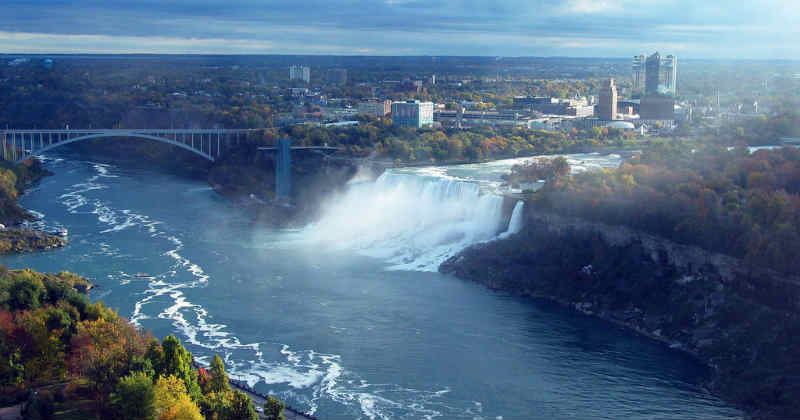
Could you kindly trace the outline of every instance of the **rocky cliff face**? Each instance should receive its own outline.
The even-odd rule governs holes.
[[[529,214],[526,229],[510,238],[469,248],[441,265],[440,271],[514,293],[555,300],[588,314],[597,316],[627,327],[665,343],[674,349],[688,352],[713,368],[714,374],[709,388],[756,416],[800,416],[800,405],[794,397],[800,389],[800,359],[794,351],[800,339],[800,320],[797,315],[800,298],[800,279],[749,266],[740,260],[672,242],[617,226],[611,226],[548,214]]]

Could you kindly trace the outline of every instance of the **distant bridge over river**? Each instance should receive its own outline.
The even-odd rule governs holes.
[[[200,156],[212,162],[221,156],[228,148],[246,138],[254,129],[77,129],[55,130],[27,130],[8,129],[0,131],[0,141],[2,141],[2,156],[5,160],[20,163],[32,157],[71,143],[85,140],[118,137],[124,137],[155,141],[178,147]],[[327,154],[341,150],[341,148],[322,146],[304,146],[292,147],[290,138],[279,139],[277,147],[260,147],[259,150],[268,152],[273,151],[277,152],[276,165],[276,195],[283,200],[288,199],[291,192],[291,151],[310,151]]]
[[[7,129],[0,132],[0,138],[2,145],[3,158],[19,163],[33,156],[42,154],[50,150],[75,142],[92,139],[119,137],[135,138],[160,142],[181,148],[198,155],[210,161],[214,161],[232,144],[238,143],[254,130],[246,129],[86,129],[50,130],[21,130]]]

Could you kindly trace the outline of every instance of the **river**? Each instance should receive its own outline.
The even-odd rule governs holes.
[[[26,194],[20,203],[43,216],[42,225],[68,231],[69,247],[49,252],[1,257],[0,263],[12,268],[30,267],[42,271],[68,270],[84,275],[99,286],[90,294],[161,338],[174,333],[202,363],[221,353],[231,375],[324,418],[403,418],[728,417],[742,414],[699,389],[708,372],[687,357],[601,321],[547,303],[511,296],[435,272],[438,262],[470,243],[491,239],[509,228],[499,212],[499,199],[488,192],[514,161],[443,168],[419,168],[390,171],[375,182],[354,183],[347,193],[331,201],[321,221],[300,230],[277,230],[254,226],[247,217],[201,181],[182,178],[134,163],[106,164],[50,157],[45,164],[54,173]],[[582,168],[617,166],[619,157],[571,156],[572,165]]]

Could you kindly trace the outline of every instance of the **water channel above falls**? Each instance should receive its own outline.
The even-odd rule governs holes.
[[[30,267],[43,271],[69,270],[84,275],[100,286],[91,294],[160,337],[175,333],[202,363],[215,353],[223,355],[231,375],[324,418],[468,418],[727,417],[741,414],[698,388],[706,372],[692,360],[618,328],[550,304],[515,297],[436,273],[437,262],[469,243],[490,239],[508,228],[497,217],[497,203],[488,193],[513,161],[450,167],[393,170],[374,182],[358,183],[331,204],[322,220],[302,230],[274,230],[257,226],[201,181],[189,180],[133,164],[103,164],[67,159],[47,159],[47,167],[55,173],[23,196],[22,205],[41,214],[46,227],[68,230],[69,247],[44,253],[0,257],[0,263],[12,268]],[[570,160],[582,167],[618,166],[619,156],[575,155]],[[137,277],[137,273],[149,273],[153,278]]]

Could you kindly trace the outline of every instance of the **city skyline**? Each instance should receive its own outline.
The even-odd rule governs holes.
[[[747,1],[732,9],[727,3],[654,0],[638,2],[626,0],[604,0],[536,1],[508,0],[501,3],[484,3],[467,0],[388,0],[364,4],[351,0],[312,1],[301,4],[282,2],[266,5],[244,0],[164,0],[141,0],[133,4],[110,4],[99,0],[68,2],[60,0],[7,0],[0,8],[0,53],[129,53],[378,55],[629,57],[642,51],[665,50],[684,58],[765,59],[789,58],[800,55],[800,45],[795,41],[800,33],[793,23],[800,19],[800,9],[788,0]]]

